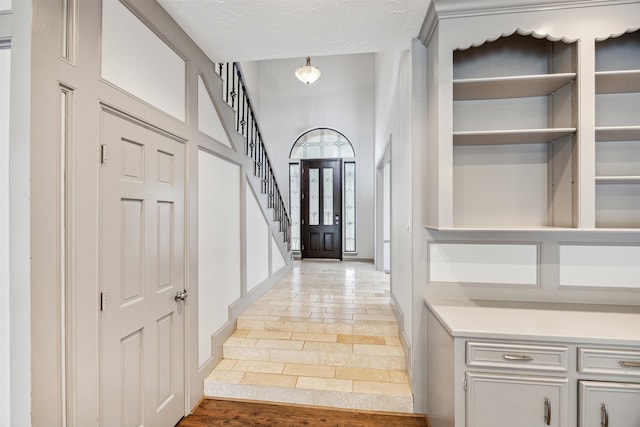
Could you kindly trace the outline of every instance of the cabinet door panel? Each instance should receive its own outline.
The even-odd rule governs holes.
[[[640,384],[587,381],[580,381],[579,393],[580,411],[580,427],[640,427]],[[603,406],[607,410],[603,412]]]
[[[467,373],[467,402],[466,407],[467,427],[542,427],[547,425],[559,427],[567,426],[568,380],[564,378],[555,378],[523,376],[476,373]],[[547,399],[549,403],[548,408],[545,403]]]

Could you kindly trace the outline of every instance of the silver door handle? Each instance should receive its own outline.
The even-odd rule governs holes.
[[[609,423],[608,410],[606,403],[602,403],[601,406],[601,426],[604,427],[609,427]]]
[[[619,364],[623,367],[629,367],[636,368],[640,368],[640,361],[619,361]]]
[[[532,357],[527,355],[513,354],[506,354],[502,356],[505,360],[512,361],[532,361],[533,359]]]
[[[545,410],[545,416],[544,418],[546,425],[550,425],[551,417],[551,404],[549,399],[548,398],[544,400]]]
[[[182,291],[178,291],[175,296],[175,298],[174,298],[176,302],[181,301],[185,301],[188,295],[186,290],[184,288]]]

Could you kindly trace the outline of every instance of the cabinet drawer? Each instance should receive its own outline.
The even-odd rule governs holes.
[[[640,351],[607,349],[578,348],[578,372],[601,374],[607,374],[640,376]]]
[[[568,348],[560,346],[549,346],[501,343],[467,341],[466,346],[466,362],[468,366],[483,367],[495,367],[521,369],[563,372],[567,371],[568,361]]]

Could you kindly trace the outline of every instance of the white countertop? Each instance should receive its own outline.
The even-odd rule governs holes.
[[[494,306],[489,302],[475,302],[467,300],[455,301],[443,301],[425,300],[427,305],[453,337],[506,339],[515,340],[538,340],[564,342],[585,342],[596,344],[640,345],[640,307],[614,306],[603,306],[601,310],[596,306],[584,306],[568,304],[533,304],[496,302]]]

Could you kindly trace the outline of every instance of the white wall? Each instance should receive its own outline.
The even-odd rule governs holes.
[[[245,199],[246,213],[246,262],[247,292],[253,289],[269,277],[269,251],[271,239],[268,225],[250,185],[247,182]]]
[[[0,425],[4,426],[10,424],[10,315],[9,299],[10,295],[9,250],[9,199],[9,127],[10,61],[11,49],[0,46]]]
[[[314,84],[306,85],[297,80],[294,74],[295,69],[304,63],[304,58],[264,61],[242,64],[243,70],[247,75],[249,91],[253,100],[258,106],[258,118],[283,196],[288,201],[288,164],[290,148],[301,133],[313,127],[330,127],[342,132],[353,144],[356,154],[356,201],[357,228],[356,233],[358,258],[374,259],[374,219],[370,213],[374,210],[374,87],[374,54],[312,57],[312,64],[320,68],[323,76]]]
[[[0,289],[2,301],[0,305],[0,364],[0,426],[28,426],[31,422],[31,329],[30,258],[30,210],[29,206],[30,186],[30,154],[31,66],[31,26],[32,4],[31,0],[11,1],[0,1],[0,9],[12,9],[11,13],[0,14],[0,40],[11,40],[10,62],[8,50],[2,51],[0,62],[0,152],[2,176],[0,180],[0,203],[0,272]]]
[[[198,155],[198,317],[199,367],[215,355],[212,346],[212,335],[229,321],[229,306],[241,297],[241,217],[240,213],[241,203],[240,197],[241,183],[239,166],[207,152],[199,150]]]

